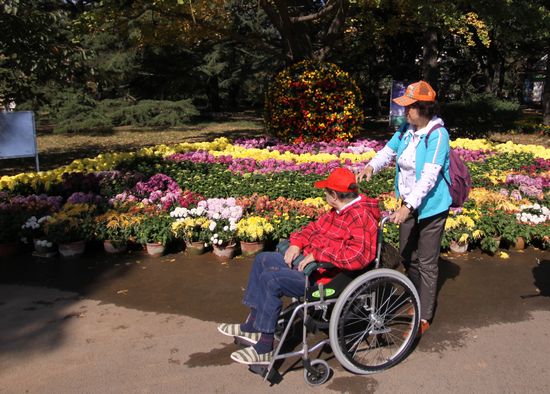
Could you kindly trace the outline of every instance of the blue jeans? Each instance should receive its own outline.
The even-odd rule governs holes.
[[[264,252],[257,255],[254,260],[252,269],[250,273],[247,287],[245,291],[243,302],[247,306],[256,310],[256,318],[253,326],[259,332],[274,333],[277,322],[282,306],[281,296],[296,297],[304,296],[305,277],[303,273],[289,268],[285,262],[282,254],[275,252]]]

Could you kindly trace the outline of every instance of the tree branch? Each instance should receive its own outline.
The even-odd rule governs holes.
[[[307,15],[292,17],[290,17],[290,22],[295,23],[301,23],[316,20],[333,11],[333,10],[337,5],[337,3],[341,3],[342,0],[328,0],[324,7],[319,11],[315,13]]]

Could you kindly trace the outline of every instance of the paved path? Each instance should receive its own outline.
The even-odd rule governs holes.
[[[443,257],[441,288],[436,319],[432,327],[406,360],[389,371],[369,376],[355,376],[342,369],[330,354],[324,356],[335,370],[333,378],[320,389],[311,389],[304,383],[302,368],[286,363],[283,367],[284,381],[271,387],[244,367],[230,361],[229,355],[237,346],[216,332],[216,314],[236,321],[245,310],[238,303],[243,282],[226,284],[232,272],[237,271],[241,278],[250,262],[237,260],[223,265],[215,261],[203,261],[202,271],[209,273],[210,288],[219,289],[220,299],[182,296],[175,282],[167,289],[159,277],[176,278],[184,289],[193,283],[188,278],[174,273],[192,271],[187,255],[181,254],[169,256],[161,260],[142,258],[134,269],[115,274],[108,269],[91,285],[81,286],[79,292],[58,290],[53,288],[15,284],[0,284],[0,393],[233,393],[284,392],[413,393],[516,393],[550,393],[549,362],[550,342],[550,252],[511,252],[511,259],[506,261],[472,252],[466,257]],[[138,282],[139,275],[150,279],[149,283]]]

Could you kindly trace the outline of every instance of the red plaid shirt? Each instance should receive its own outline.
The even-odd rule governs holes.
[[[338,212],[334,208],[330,211],[307,225],[299,231],[291,234],[289,244],[298,246],[304,255],[312,254],[316,262],[328,262],[343,270],[358,270],[364,268],[375,258],[376,252],[378,221],[380,217],[380,213],[377,200],[362,195],[360,200]]]

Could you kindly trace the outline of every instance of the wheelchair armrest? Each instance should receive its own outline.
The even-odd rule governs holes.
[[[325,262],[320,263],[320,262],[313,261],[313,262],[307,265],[304,270],[304,275],[309,276],[314,272],[321,268],[325,269],[329,269],[336,268],[336,266],[331,263]]]
[[[334,264],[326,262],[322,263],[315,263],[317,264],[317,268],[322,268],[327,269],[336,268],[336,266]]]

